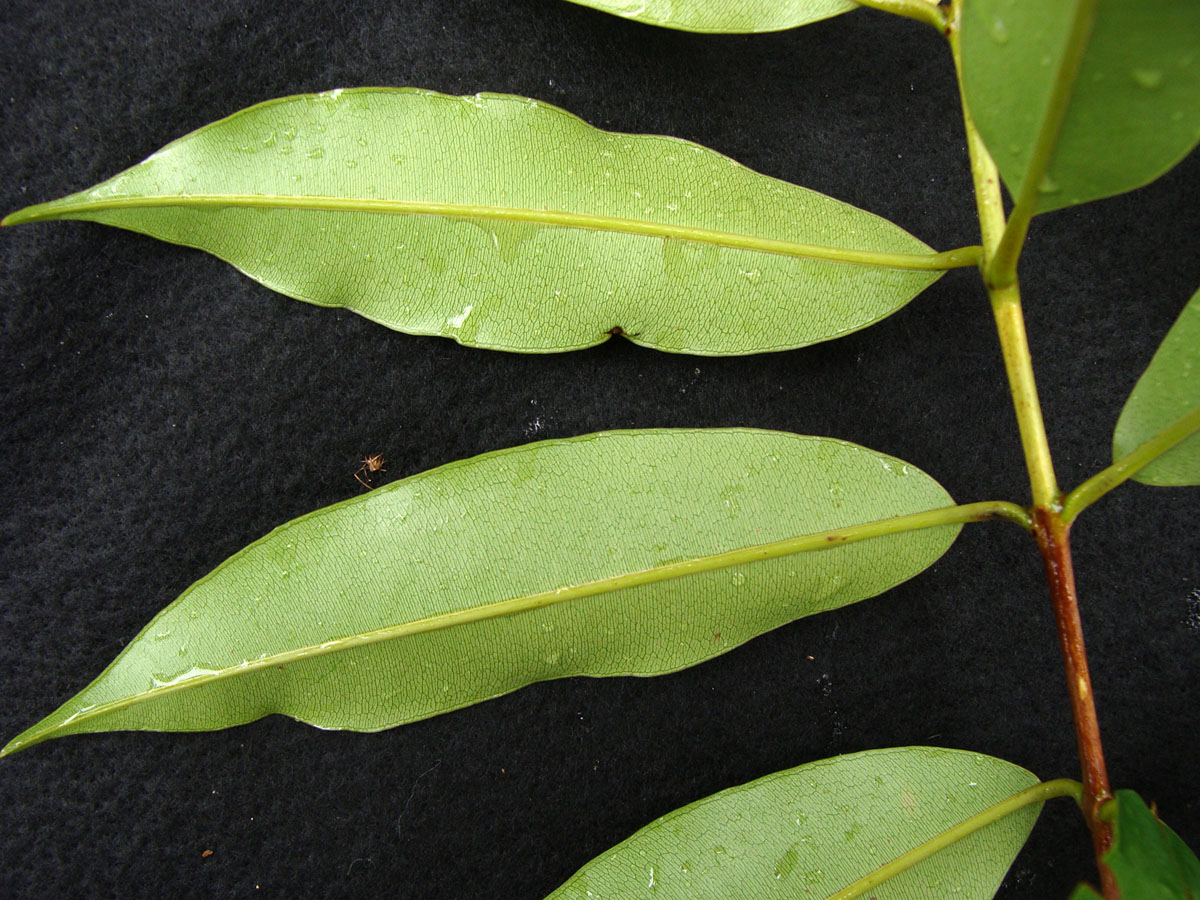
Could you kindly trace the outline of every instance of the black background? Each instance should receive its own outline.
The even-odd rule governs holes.
[[[952,271],[907,308],[867,331],[804,350],[731,360],[663,355],[616,340],[585,352],[546,357],[505,355],[392,332],[347,312],[322,310],[273,294],[210,256],[94,224],[24,225],[0,234],[3,399],[0,734],[6,741],[84,686],[181,589],[276,524],[361,491],[351,476],[365,452],[385,454],[388,480],[492,449],[608,428],[743,425],[838,436],[899,456],[933,473],[958,500],[1025,499],[1028,491],[988,304],[972,270]],[[0,896],[542,898],[587,860],[661,814],[718,790],[800,763],[877,746],[934,744],[993,753],[1048,777],[1077,776],[1074,742],[1041,566],[1029,537],[1003,522],[971,526],[933,569],[882,597],[792,624],[693,670],[657,679],[575,679],[539,684],[479,706],[377,735],[321,732],[279,716],[220,733],[92,735],[49,743],[0,762]],[[454,93],[505,91],[557,104],[606,129],[679,135],[722,151],[759,171],[816,189],[889,218],[941,250],[978,241],[952,70],[943,40],[927,26],[865,10],[793,31],[763,36],[697,36],[640,26],[557,0],[388,0],[384,2],[84,2],[8,0],[0,11],[0,207],[6,212],[99,182],[190,130],[266,98],[356,85],[413,85]],[[1108,463],[1110,433],[1124,399],[1199,280],[1196,157],[1148,188],[1035,220],[1022,270],[1029,331],[1060,481],[1069,488]],[[1196,679],[1200,671],[1200,569],[1195,542],[1200,493],[1127,485],[1081,518],[1074,543],[1095,685],[1114,785],[1139,789],[1192,845],[1200,845]],[[1050,804],[1001,893],[1007,900],[1060,897],[1091,870],[1086,832],[1069,802]]]

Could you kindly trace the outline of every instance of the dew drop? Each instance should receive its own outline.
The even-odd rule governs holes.
[[[1155,89],[1161,86],[1163,79],[1163,73],[1160,69],[1142,68],[1133,68],[1130,73],[1134,81],[1141,87],[1145,89]]]
[[[1039,192],[1046,194],[1058,193],[1062,188],[1047,172],[1042,178],[1039,184]]]
[[[1003,20],[997,18],[993,20],[989,29],[992,38],[998,44],[1004,44],[1008,42],[1009,38],[1009,31]]]

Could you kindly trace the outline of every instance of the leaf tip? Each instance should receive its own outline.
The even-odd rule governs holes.
[[[36,219],[35,206],[29,206],[11,213],[0,220],[0,227],[12,226],[24,223]]]
[[[1,748],[0,749],[0,758],[8,756],[16,752],[25,746],[25,742],[18,737],[10,741]]]

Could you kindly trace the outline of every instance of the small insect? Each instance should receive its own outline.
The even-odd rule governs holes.
[[[370,482],[372,474],[379,472],[387,472],[383,465],[386,461],[381,454],[372,454],[364,458],[360,467],[354,474],[354,477],[365,487],[369,489],[373,488]]]

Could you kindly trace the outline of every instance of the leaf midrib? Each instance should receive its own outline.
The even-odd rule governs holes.
[[[418,634],[442,630],[464,624],[513,615],[568,601],[706,572],[778,558],[802,552],[823,550],[875,537],[993,518],[1006,518],[1028,527],[1028,515],[1014,504],[1003,501],[983,501],[873,521],[681,561],[442,614],[327,641],[250,660],[218,670],[208,670],[189,678],[181,676],[171,682],[77,712],[39,733],[31,729],[15,738],[0,750],[1,757],[39,742],[65,727],[139,703],[152,701],[187,688],[198,687],[223,679],[297,661]]]
[[[428,215],[440,217],[526,223],[674,239],[780,255],[863,266],[918,271],[936,271],[978,265],[981,249],[976,245],[938,253],[914,254],[852,249],[772,239],[750,235],[651,221],[565,211],[420,201],[298,195],[186,194],[96,198],[72,201],[53,201],[21,209],[0,221],[3,226],[71,217],[83,213],[112,210],[173,207],[200,207],[331,211],[402,215]]]

